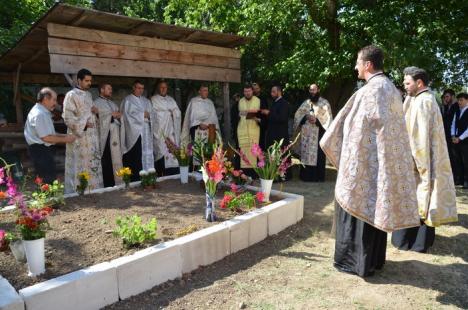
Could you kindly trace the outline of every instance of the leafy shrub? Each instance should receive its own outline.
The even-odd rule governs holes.
[[[156,218],[152,218],[147,224],[143,224],[141,219],[137,214],[132,216],[120,217],[117,218],[116,223],[118,227],[113,231],[114,236],[118,236],[122,239],[123,243],[126,247],[133,247],[138,246],[142,244],[156,239],[157,223]]]

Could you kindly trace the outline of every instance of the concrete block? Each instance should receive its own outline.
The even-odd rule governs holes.
[[[186,273],[194,270],[201,266],[205,266],[222,259],[230,254],[230,236],[229,229],[226,225],[220,224],[193,233],[189,235],[179,238],[173,241],[176,244],[180,245],[180,250],[182,262],[182,273]]]
[[[268,212],[263,208],[252,211],[245,215],[250,217],[249,234],[249,247],[267,238],[268,234]]]
[[[265,207],[264,208],[268,215],[268,233],[270,236],[278,233],[288,227],[295,224],[297,221],[297,205],[294,198],[286,198]]]
[[[6,279],[0,276],[0,310],[23,310],[25,309],[23,300],[16,291]]]
[[[230,233],[230,253],[232,254],[248,247],[249,245],[249,228],[250,224],[249,219],[244,216],[246,215],[242,215],[234,218],[223,223],[224,226],[225,224],[228,228]]]
[[[296,221],[298,222],[302,220],[304,215],[304,196],[298,195],[297,199],[296,197],[297,207],[297,211],[296,215],[297,215]]]
[[[110,263],[106,262],[67,274],[23,289],[19,291],[20,296],[22,297],[28,310],[41,310],[45,309],[52,310],[56,309],[59,310],[98,309],[118,301],[118,286],[116,269]]]
[[[165,282],[182,276],[182,267],[180,251],[180,247],[174,243],[166,242],[146,249],[129,256],[119,258],[110,262],[117,270],[118,287],[120,299],[125,299],[131,296],[136,295],[150,289],[155,286]]]

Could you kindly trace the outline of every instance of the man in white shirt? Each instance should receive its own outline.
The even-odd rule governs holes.
[[[54,156],[54,152],[52,146],[57,143],[70,143],[74,142],[76,138],[73,134],[69,135],[63,134],[56,134],[53,124],[51,111],[53,111],[57,102],[57,94],[51,89],[46,87],[41,89],[37,96],[37,102],[28,115],[24,130],[25,139],[28,145],[28,150],[34,165],[36,174],[46,183],[51,184],[56,178],[56,173]]]
[[[455,114],[452,123],[451,127],[451,131],[452,141],[454,145],[455,165],[455,174],[457,179],[456,182],[458,184],[463,184],[463,188],[468,189],[468,129],[467,131],[468,124],[468,115],[467,111],[468,105],[468,93],[461,93],[457,95],[459,110]]]

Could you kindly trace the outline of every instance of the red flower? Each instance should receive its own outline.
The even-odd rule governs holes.
[[[41,190],[45,192],[48,191],[49,191],[49,185],[48,184],[44,184],[41,186]]]
[[[265,197],[263,193],[264,192],[257,192],[256,195],[256,199],[260,202],[264,202]]]
[[[0,200],[3,199],[7,199],[8,198],[8,194],[6,192],[2,191],[0,191]]]
[[[43,179],[38,176],[37,175],[34,181],[35,184],[39,185],[43,184]]]

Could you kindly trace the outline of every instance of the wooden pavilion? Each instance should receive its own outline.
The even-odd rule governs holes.
[[[160,23],[63,4],[58,2],[36,22],[14,47],[9,50],[0,57],[0,82],[13,84],[14,102],[18,124],[2,130],[5,134],[14,135],[13,131],[21,131],[15,134],[22,137],[22,131],[24,121],[22,99],[27,99],[21,92],[20,84],[40,84],[44,86],[73,85],[73,76],[80,68],[86,68],[93,72],[95,84],[106,80],[112,84],[131,85],[134,78],[162,78],[196,80],[221,82],[223,86],[224,118],[225,124],[230,124],[229,82],[240,83],[241,79],[240,63],[241,53],[237,48],[247,42],[249,38],[236,35],[189,28]],[[231,126],[223,126],[224,137],[230,137]]]

